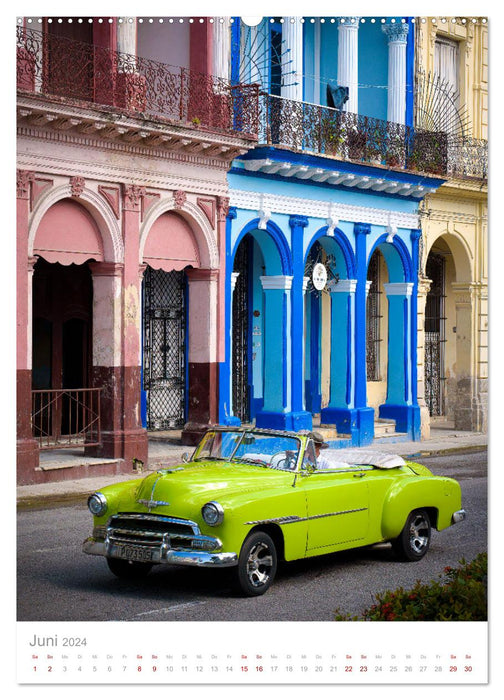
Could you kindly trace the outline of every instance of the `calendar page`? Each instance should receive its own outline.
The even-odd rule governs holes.
[[[351,8],[181,7],[168,16],[129,3],[110,17],[103,8],[27,12],[9,20],[9,43],[16,33],[17,189],[17,457],[16,621],[13,648],[17,693],[92,690],[132,692],[139,686],[194,686],[222,692],[276,692],[284,686],[323,692],[389,685],[413,693],[413,686],[491,689],[499,668],[489,671],[488,561],[488,39],[490,19],[477,13],[438,15],[419,8]]]

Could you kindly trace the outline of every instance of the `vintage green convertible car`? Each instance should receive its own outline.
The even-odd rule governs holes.
[[[235,582],[242,593],[251,596],[263,594],[273,582],[279,558],[288,561],[377,543],[390,541],[399,557],[412,561],[422,559],[429,547],[432,528],[442,530],[464,519],[459,484],[453,479],[435,476],[425,467],[393,455],[342,451],[340,459],[329,468],[318,469],[313,435],[268,430],[214,428],[205,434],[190,459],[185,455],[183,464],[149,473],[145,478],[108,486],[88,498],[88,507],[94,517],[93,534],[83,544],[84,553],[105,556],[111,572],[120,577],[135,578],[147,574],[155,564],[173,564],[206,567],[235,567]]]

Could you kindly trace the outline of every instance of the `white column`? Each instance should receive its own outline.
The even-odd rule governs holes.
[[[132,17],[121,17],[117,24],[117,52],[133,55],[136,55],[137,45],[137,33],[136,18]]]
[[[337,74],[338,86],[349,87],[349,100],[343,105],[343,110],[357,114],[358,112],[358,37],[359,17],[347,17],[342,18],[338,28],[339,32],[338,41],[338,70]]]
[[[393,122],[400,124],[405,124],[406,100],[406,53],[407,37],[409,29],[409,24],[391,24],[383,26],[382,28],[388,38],[389,53],[388,62],[388,97],[387,120]]]
[[[216,77],[221,78],[226,81],[229,80],[229,69],[231,48],[230,43],[230,17],[215,17],[213,25],[213,65],[212,74]]]
[[[282,57],[282,81],[281,96],[292,100],[303,101],[303,27],[299,17],[285,17],[282,27],[282,45],[281,49]]]

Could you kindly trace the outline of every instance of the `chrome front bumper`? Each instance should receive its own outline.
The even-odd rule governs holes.
[[[452,516],[452,524],[455,524],[463,521],[466,517],[466,511],[463,509],[460,510],[455,512]]]
[[[143,561],[155,564],[172,564],[214,568],[221,568],[235,566],[238,562],[238,554],[231,552],[214,552],[184,549],[172,549],[166,544],[154,547],[142,547],[142,549],[148,550],[151,556]],[[83,542],[82,551],[87,554],[104,556],[112,558],[127,559],[123,556],[117,556],[121,546],[104,540],[98,540],[93,537],[89,537]]]

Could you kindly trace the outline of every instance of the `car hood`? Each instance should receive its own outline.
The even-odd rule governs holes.
[[[208,461],[210,462],[194,462],[175,467],[161,469],[145,477],[136,492],[135,497],[137,501],[150,502],[162,502],[161,506],[167,504],[174,505],[191,502],[201,504],[207,501],[219,499],[224,505],[239,496],[254,492],[290,486],[295,478],[293,473],[254,466],[225,462]]]

